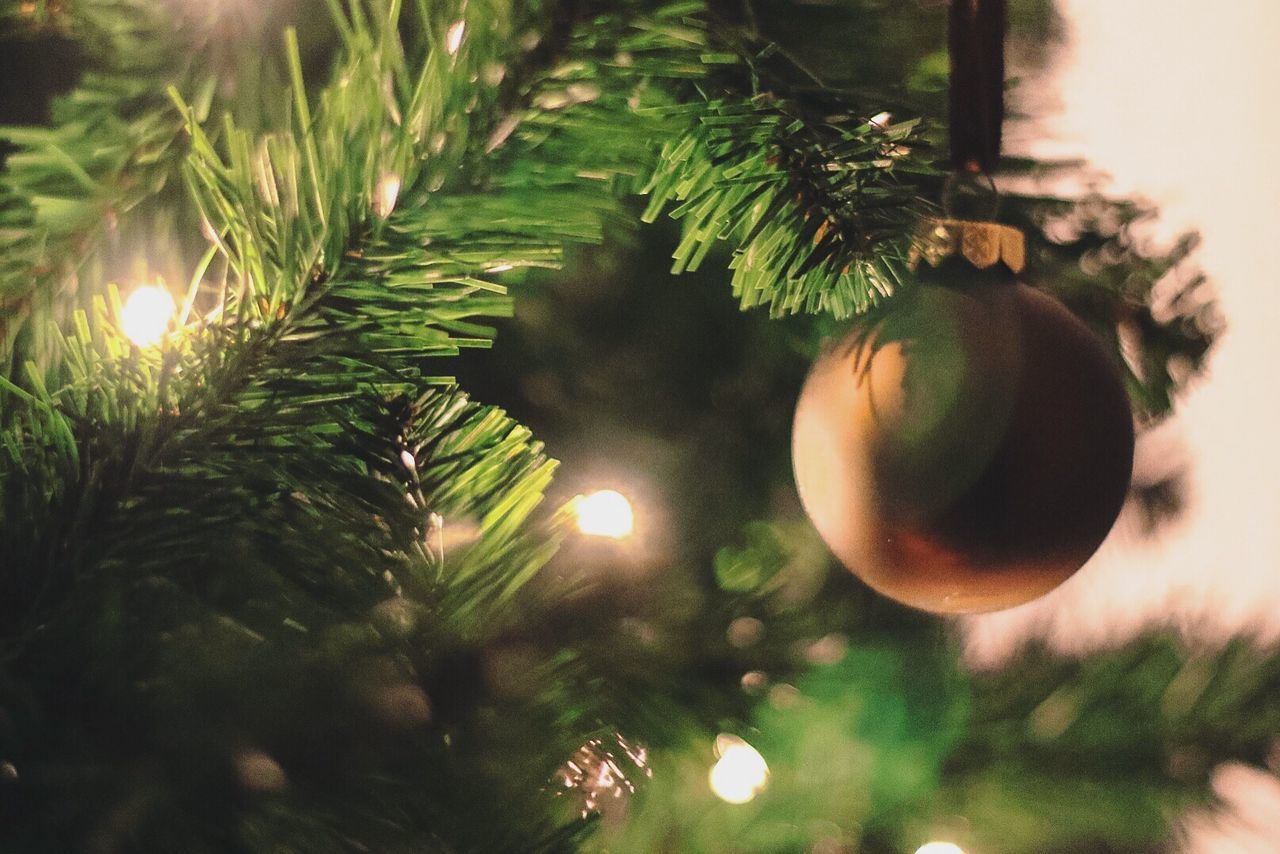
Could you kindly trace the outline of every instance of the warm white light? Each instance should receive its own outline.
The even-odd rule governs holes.
[[[140,347],[147,347],[158,343],[163,337],[176,313],[176,303],[171,295],[165,288],[158,286],[143,286],[134,290],[127,300],[122,310],[121,326],[126,336]]]
[[[756,797],[767,785],[769,774],[767,763],[758,751],[741,739],[731,735],[721,734],[716,741],[716,754],[720,757],[709,772],[709,785],[717,797],[731,804],[744,804]]]
[[[575,505],[575,509],[579,530],[584,534],[615,539],[620,539],[630,536],[634,530],[634,514],[629,500],[619,492],[612,490],[601,490],[579,497]]]
[[[446,34],[446,49],[449,55],[455,55],[458,51],[461,45],[465,32],[466,26],[465,21],[459,20],[450,26]]]
[[[384,219],[392,213],[395,207],[401,187],[401,177],[394,173],[384,173],[379,180],[375,193],[373,206],[374,212],[377,216]]]
[[[926,844],[917,849],[916,854],[965,854],[964,850],[954,843],[939,841],[933,841]]]

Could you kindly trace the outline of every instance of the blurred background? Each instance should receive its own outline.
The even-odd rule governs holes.
[[[1095,0],[1059,0],[1066,38],[1043,69],[1026,77],[1019,96],[1034,98],[1037,120],[1016,131],[1012,146],[1042,157],[1083,156],[1111,177],[1111,191],[1148,197],[1162,210],[1154,235],[1164,239],[1184,228],[1196,229],[1204,239],[1199,259],[1215,285],[1226,323],[1207,373],[1192,386],[1175,417],[1141,442],[1137,465],[1151,470],[1185,469],[1185,511],[1154,538],[1135,537],[1123,523],[1089,566],[1052,595],[1028,606],[974,620],[968,627],[973,659],[994,665],[1025,636],[1043,634],[1058,648],[1076,653],[1119,642],[1147,624],[1173,624],[1208,645],[1236,633],[1253,633],[1274,642],[1280,630],[1280,396],[1274,369],[1280,300],[1274,256],[1280,240],[1280,162],[1273,154],[1280,123],[1280,52],[1280,6],[1270,0],[1240,0],[1226,5],[1173,0],[1121,4]],[[1218,772],[1215,786],[1236,808],[1236,814],[1192,822],[1191,850],[1280,852],[1280,788],[1274,778],[1238,766]]]
[[[1280,6],[1251,0],[1212,10],[1185,0],[1119,6],[1086,0],[1061,0],[1067,39],[1043,72],[1026,80],[1020,92],[1039,99],[1040,119],[1018,130],[1012,145],[1040,157],[1082,156],[1110,176],[1110,191],[1150,198],[1162,214],[1151,230],[1158,240],[1190,227],[1204,238],[1199,258],[1213,282],[1227,323],[1206,375],[1193,384],[1176,417],[1144,442],[1138,465],[1149,470],[1181,466],[1187,471],[1187,510],[1157,538],[1138,542],[1121,527],[1106,553],[1061,592],[1038,605],[981,621],[975,628],[975,641],[992,643],[1047,619],[1056,642],[1072,650],[1110,641],[1149,620],[1177,620],[1211,636],[1252,628],[1271,638],[1280,627],[1275,606],[1280,600],[1280,488],[1280,457],[1274,439],[1280,408],[1269,366],[1275,357],[1274,327],[1280,316],[1280,294],[1270,267],[1280,227],[1280,165],[1268,154],[1280,126],[1276,111],[1265,106],[1280,98],[1280,60],[1271,46],[1280,34]]]

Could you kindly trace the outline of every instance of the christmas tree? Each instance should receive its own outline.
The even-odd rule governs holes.
[[[898,319],[917,291],[922,226],[990,204],[995,194],[948,163],[946,143],[967,132],[951,96],[947,9],[937,3],[852,0],[837,6],[637,0],[278,0],[15,0],[0,7],[9,77],[0,218],[0,851],[714,851],[1141,852],[1170,844],[1187,809],[1213,805],[1212,772],[1226,761],[1266,766],[1280,730],[1280,658],[1245,637],[1205,652],[1165,628],[1080,658],[1032,644],[998,669],[967,666],[956,624],[880,597],[838,564],[796,499],[790,460],[793,403],[823,340]],[[1219,323],[1195,266],[1193,234],[1162,247],[1141,238],[1154,209],[1136,201],[1055,190],[1084,167],[1006,155],[992,168],[1001,221],[1025,235],[1025,282],[1065,304],[1119,365],[1138,431],[1160,424],[1209,352]],[[1032,67],[1061,22],[1043,0],[1010,0],[1009,42]],[[1153,527],[1177,508],[1177,485],[1160,479],[1129,488],[1130,513]]]

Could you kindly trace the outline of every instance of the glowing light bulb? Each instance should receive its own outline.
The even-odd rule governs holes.
[[[584,534],[615,539],[624,539],[634,532],[634,514],[629,500],[619,492],[612,490],[600,490],[578,498],[575,508],[579,530]]]
[[[459,20],[450,26],[446,34],[446,50],[449,55],[456,55],[460,47],[465,33],[466,23],[464,20]]]
[[[127,337],[140,347],[149,347],[159,342],[164,336],[176,312],[176,304],[170,293],[161,286],[149,285],[135,289],[126,302],[122,310],[121,327]]]
[[[939,841],[933,841],[926,844],[917,849],[916,854],[965,854],[964,850],[954,843]]]
[[[401,187],[401,177],[397,174],[388,172],[383,174],[378,183],[374,196],[372,208],[376,216],[385,219],[394,211]]]
[[[709,773],[709,785],[716,796],[730,804],[743,804],[750,801],[766,788],[770,771],[764,758],[750,745],[741,739],[730,735],[722,734],[716,739],[716,754],[720,757]]]

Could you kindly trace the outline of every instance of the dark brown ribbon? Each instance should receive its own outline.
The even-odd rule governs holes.
[[[952,165],[955,170],[971,173],[993,173],[999,160],[1004,109],[1004,40],[1006,28],[1006,0],[951,0],[949,34],[950,68],[950,124]]]

